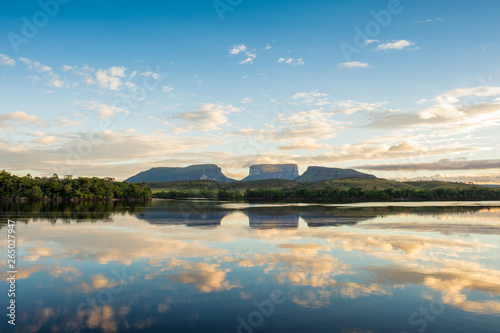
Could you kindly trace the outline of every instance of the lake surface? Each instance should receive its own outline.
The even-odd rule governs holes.
[[[17,244],[16,327],[7,324],[8,284],[4,279],[0,282],[1,332],[321,332],[360,333],[383,332],[500,332],[500,202],[480,203],[431,203],[324,205],[274,205],[187,201],[157,201],[149,203],[18,204],[0,203],[2,220],[15,219]],[[0,229],[2,249],[7,249],[7,224]],[[7,272],[7,250],[2,250],[1,271]]]

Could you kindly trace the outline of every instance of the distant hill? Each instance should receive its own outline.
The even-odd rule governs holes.
[[[221,168],[216,165],[210,164],[206,164],[204,165],[193,165],[186,167],[159,167],[138,173],[138,174],[127,179],[126,182],[130,182],[134,183],[141,182],[169,182],[174,181],[197,180],[213,180],[221,182],[232,182],[236,180],[227,177],[222,173]]]
[[[352,178],[362,178],[377,179],[377,177],[373,175],[364,173],[351,169],[330,168],[326,167],[311,166],[306,170],[307,171],[295,180],[299,182],[313,182],[329,180],[335,179]]]
[[[298,166],[295,164],[265,164],[261,165],[254,165],[250,166],[249,175],[245,178],[241,180],[243,181],[263,180],[268,179],[278,179],[293,180],[298,177]]]

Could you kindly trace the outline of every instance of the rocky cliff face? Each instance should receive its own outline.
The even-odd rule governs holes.
[[[308,182],[312,182],[328,180],[332,179],[353,178],[366,178],[377,179],[377,177],[373,175],[364,173],[351,169],[347,169],[333,168],[312,166],[306,170],[306,172],[296,179],[297,181]]]
[[[126,182],[166,182],[171,181],[194,180],[213,180],[225,182],[232,182],[234,180],[227,177],[222,173],[221,168],[216,165],[210,164],[204,165],[192,165],[184,168],[164,167],[153,168],[147,171],[140,172],[138,174],[127,179]]]
[[[298,177],[298,166],[295,164],[264,164],[262,165],[254,165],[250,166],[249,176],[243,179],[243,181],[257,180],[272,179],[280,179],[293,180]]]

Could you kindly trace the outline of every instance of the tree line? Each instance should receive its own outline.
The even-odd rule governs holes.
[[[4,170],[0,171],[0,200],[27,200],[31,201],[48,200],[71,200],[75,199],[84,200],[136,199],[145,200],[152,198],[152,191],[144,184],[140,184],[120,182],[115,182],[113,178],[83,177],[74,178],[71,176],[66,176],[61,179],[55,174],[51,177],[32,177],[31,175],[23,176],[16,176]]]
[[[253,190],[247,189],[245,192],[221,190],[183,191],[175,190],[158,192],[152,195],[156,198],[178,199],[195,198],[200,198],[224,200],[271,201],[294,201],[313,202],[317,201],[337,203],[372,202],[413,201],[471,201],[500,200],[500,190],[483,187],[473,187],[465,189],[446,189],[442,188],[432,189],[390,189],[380,190],[375,187],[370,190],[364,190],[360,188],[351,188],[346,190],[330,187],[326,187],[322,189],[257,189]]]

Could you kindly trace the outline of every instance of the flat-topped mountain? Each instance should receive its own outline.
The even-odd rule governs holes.
[[[141,172],[136,175],[129,178],[124,181],[133,183],[140,182],[164,182],[190,180],[212,180],[224,182],[232,182],[236,180],[227,177],[222,173],[221,168],[213,164],[205,164],[203,165],[193,165],[186,167],[158,167],[145,171]]]
[[[272,179],[278,179],[293,180],[298,177],[298,166],[295,164],[263,164],[261,165],[254,165],[250,166],[249,174],[250,175],[243,179],[243,181],[259,180]]]
[[[302,175],[294,180],[301,182],[312,182],[328,180],[334,179],[351,178],[364,178],[377,179],[377,177],[373,175],[360,172],[352,169],[330,168],[326,167],[310,166]]]

